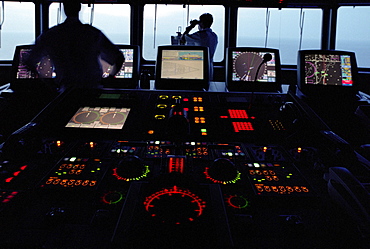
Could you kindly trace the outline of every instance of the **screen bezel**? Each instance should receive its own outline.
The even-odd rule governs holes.
[[[282,82],[281,81],[281,68],[280,55],[279,50],[274,48],[256,47],[228,47],[226,50],[226,64],[225,68],[226,80],[226,85],[229,91],[250,91],[273,92],[280,91]],[[246,52],[273,53],[275,58],[275,70],[276,82],[270,82],[256,81],[258,82],[250,81],[235,81],[232,79],[233,73],[232,75],[233,69],[233,53],[234,51],[242,52]]]
[[[156,63],[155,76],[155,89],[174,90],[208,90],[210,77],[209,75],[210,71],[209,69],[210,65],[209,56],[209,51],[208,47],[198,46],[192,46],[182,45],[178,46],[170,45],[163,46],[158,46],[158,50]],[[204,58],[203,63],[204,61],[203,68],[203,79],[169,79],[161,77],[163,51],[167,50],[177,50],[181,51],[192,50],[198,50],[203,52]]]
[[[358,81],[357,77],[358,73],[357,63],[355,53],[351,51],[331,50],[300,50],[298,52],[297,75],[297,83],[299,90],[303,93],[312,95],[315,94],[315,95],[331,93],[331,94],[340,93],[344,93],[353,94],[354,91],[356,91],[358,85]],[[309,54],[313,54],[336,55],[346,55],[350,56],[351,64],[351,69],[353,82],[351,86],[341,85],[332,85],[306,84],[305,79],[305,55]]]

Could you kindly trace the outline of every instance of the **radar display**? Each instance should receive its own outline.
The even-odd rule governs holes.
[[[248,81],[271,82],[276,82],[275,55],[271,52],[272,60],[265,62],[264,60],[264,56],[266,52],[233,51],[232,55],[233,65],[232,77],[232,81]],[[261,66],[259,72],[258,70],[259,66]]]

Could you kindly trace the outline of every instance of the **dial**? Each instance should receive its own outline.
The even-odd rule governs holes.
[[[144,205],[146,210],[152,217],[160,222],[167,224],[173,225],[177,225],[191,222],[201,216],[207,204],[199,197],[195,194],[184,188],[181,188],[176,185],[170,188],[165,188],[145,198]]]

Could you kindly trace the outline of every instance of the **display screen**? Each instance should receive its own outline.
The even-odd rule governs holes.
[[[112,129],[122,129],[127,119],[128,115],[130,111],[130,108],[105,107],[81,107],[70,120],[65,127],[83,128],[89,128]]]
[[[330,85],[353,86],[353,72],[352,67],[351,56],[347,54],[321,54],[314,53],[310,54],[304,54],[305,72],[305,84],[324,85]]]
[[[120,70],[115,76],[115,78],[122,79],[131,79],[133,78],[134,66],[134,49],[130,48],[124,48],[126,49],[121,48],[120,50],[124,56],[125,60]],[[103,73],[102,78],[106,78],[109,76],[113,66],[103,60],[101,60],[102,70],[103,68]]]
[[[39,63],[37,63],[36,68],[37,74],[36,74],[29,69],[25,62],[26,62],[32,50],[32,48],[22,48],[17,51],[18,55],[18,63],[17,68],[16,79],[26,79],[47,78],[55,78],[56,74],[54,70],[54,66],[49,56],[47,56],[43,57]]]
[[[259,51],[237,50],[237,48],[231,52],[232,70],[231,81],[248,81],[255,82],[253,81],[264,82],[277,82],[276,69],[276,56],[274,52],[263,51]],[[272,58],[268,61],[264,63],[264,57],[266,54],[270,54]]]
[[[181,79],[204,80],[204,68],[205,66],[204,51],[200,50],[163,50],[162,53],[160,79]]]

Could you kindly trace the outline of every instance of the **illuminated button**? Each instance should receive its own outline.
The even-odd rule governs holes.
[[[182,97],[183,96],[179,96],[175,95],[177,96],[172,96],[172,99],[181,99]]]
[[[165,104],[159,104],[158,103],[157,108],[162,109],[168,108],[167,107],[167,105]]]
[[[159,97],[157,98],[164,100],[169,98],[169,96],[167,95],[159,95]]]
[[[309,192],[309,189],[307,187],[303,186],[301,187],[303,192]]]
[[[162,120],[166,118],[166,116],[164,115],[155,115],[155,117],[154,115],[155,119],[160,120]]]

